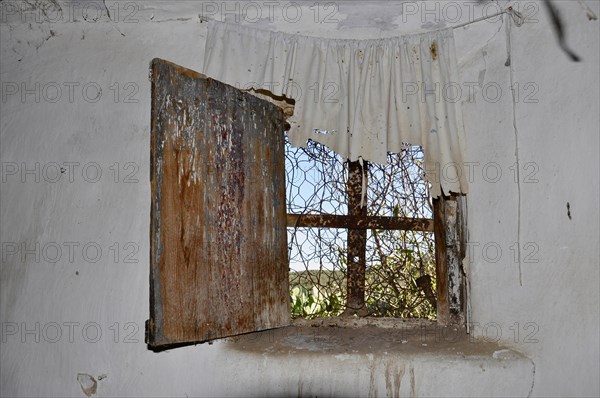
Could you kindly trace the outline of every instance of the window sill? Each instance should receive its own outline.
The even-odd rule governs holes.
[[[259,377],[251,377],[246,383],[248,395],[257,395],[365,396],[528,396],[533,384],[534,364],[530,359],[515,351],[491,342],[479,341],[465,334],[461,329],[440,327],[434,322],[419,320],[351,319],[343,320],[339,319],[308,321],[302,320],[289,327],[265,331],[227,339],[226,347],[249,359],[240,361],[246,369],[253,368]]]

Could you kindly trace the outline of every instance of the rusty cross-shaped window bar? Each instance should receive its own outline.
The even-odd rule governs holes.
[[[348,162],[348,178],[346,186],[346,192],[348,200],[348,215],[308,214],[287,214],[287,227],[336,228],[344,228],[348,230],[347,271],[347,292],[346,309],[342,315],[352,315],[367,316],[368,312],[365,303],[366,257],[367,229],[396,230],[408,230],[434,232],[434,219],[424,218],[410,218],[383,216],[371,216],[367,215],[366,197],[363,198],[363,177],[366,181],[369,166],[367,161]],[[438,284],[438,295],[440,288],[443,284]]]

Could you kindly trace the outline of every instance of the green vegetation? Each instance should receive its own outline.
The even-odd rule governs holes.
[[[372,263],[367,267],[366,277],[365,296],[366,306],[370,316],[435,319],[436,314],[435,303],[435,284],[431,275],[435,275],[435,264],[431,253],[422,253],[407,249],[401,249],[386,257],[381,261]],[[343,264],[339,270],[310,270],[298,272],[290,272],[291,313],[293,318],[308,318],[339,316],[345,310],[346,279]],[[345,264],[344,256],[339,256],[340,261]]]
[[[290,284],[291,306],[292,317],[296,319],[300,317],[310,319],[318,317],[327,317],[340,315],[345,308],[345,293],[346,279],[344,273],[340,271],[316,270],[308,270],[299,272],[290,272]]]

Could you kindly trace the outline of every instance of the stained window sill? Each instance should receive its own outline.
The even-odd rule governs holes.
[[[533,384],[534,364],[530,359],[518,352],[489,341],[478,340],[466,334],[462,328],[438,326],[435,322],[421,320],[413,321],[350,318],[345,320],[335,319],[312,321],[297,321],[291,326],[227,339],[226,347],[251,361],[252,366],[261,377],[251,378],[247,381],[247,395],[285,395],[330,396],[334,395],[359,396],[528,396]],[[264,380],[277,381],[273,385]],[[244,359],[241,363],[248,364]]]

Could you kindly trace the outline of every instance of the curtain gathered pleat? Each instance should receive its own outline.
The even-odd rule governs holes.
[[[288,120],[290,124],[289,137],[293,146],[305,146],[308,139],[324,144],[345,158],[352,160],[362,159],[378,163],[386,163],[388,152],[399,152],[408,145],[421,145],[424,151],[426,177],[432,185],[432,196],[437,198],[442,193],[467,193],[468,187],[463,171],[463,156],[464,136],[460,101],[461,87],[458,78],[453,32],[449,29],[382,39],[356,40],[319,38],[264,30],[232,24],[210,21],[209,25],[204,62],[204,73],[210,77],[242,89],[260,89],[295,100],[294,113]]]

